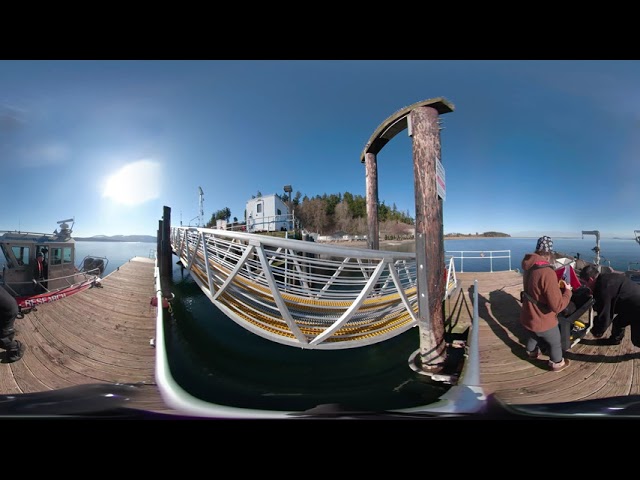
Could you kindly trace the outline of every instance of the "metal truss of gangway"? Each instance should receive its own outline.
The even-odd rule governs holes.
[[[342,349],[366,346],[392,338],[416,326],[418,319],[418,306],[415,253],[410,253],[354,248],[226,230],[191,227],[171,227],[171,249],[208,298],[230,318],[244,328],[271,341],[307,349]],[[448,270],[447,296],[458,286],[452,259]]]

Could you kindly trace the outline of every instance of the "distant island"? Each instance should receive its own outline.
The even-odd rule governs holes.
[[[73,237],[77,241],[82,241],[105,242],[136,242],[153,243],[157,243],[157,239],[155,236],[143,235],[116,235],[112,236],[98,235],[99,236],[85,237]]]
[[[471,234],[453,233],[448,233],[443,236],[446,238],[466,238],[489,237],[511,237],[511,235],[505,233],[490,231],[488,232]]]

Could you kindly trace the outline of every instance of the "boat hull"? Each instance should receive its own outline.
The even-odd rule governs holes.
[[[27,296],[22,296],[16,297],[16,301],[21,309],[28,309],[65,298],[97,285],[97,278],[91,278],[70,286],[40,294]]]

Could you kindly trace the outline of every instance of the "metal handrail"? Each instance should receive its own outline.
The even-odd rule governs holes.
[[[171,227],[171,248],[208,298],[232,319],[248,330],[276,342],[305,348],[328,349],[350,348],[372,344],[391,338],[417,325],[417,280],[415,254],[345,247],[224,230],[193,227]]]
[[[23,236],[39,236],[45,238],[56,239],[57,235],[56,234],[48,233],[34,232],[15,230],[0,230],[0,234],[13,234]]]
[[[208,298],[234,321],[254,333],[277,342],[304,348],[327,349],[352,348],[376,343],[393,337],[418,324],[416,258],[414,253],[330,245],[227,230],[180,226],[170,228],[170,242],[173,253],[179,257],[181,263]],[[484,259],[490,261],[490,271],[494,271],[493,259],[508,259],[511,271],[511,250],[484,251],[447,251],[445,301],[458,287],[455,259],[460,259],[462,273],[465,259]]]
[[[482,259],[490,261],[490,272],[494,272],[493,267],[493,260],[498,259],[509,259],[508,264],[508,271],[512,271],[511,256],[511,250],[487,250],[465,251],[445,251],[445,257],[455,258],[460,260],[460,272],[464,273],[464,259]],[[461,255],[454,255],[454,253],[458,253]]]
[[[456,290],[458,286],[458,282],[455,269],[455,264],[454,259],[452,256],[449,261],[449,265],[447,269],[446,285],[445,290],[445,299],[451,297]]]

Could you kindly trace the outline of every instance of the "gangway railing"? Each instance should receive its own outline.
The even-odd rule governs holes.
[[[352,348],[376,343],[396,336],[417,325],[418,306],[415,253],[363,249],[323,244],[227,230],[192,227],[171,227],[171,248],[207,297],[230,318],[252,332],[276,342],[304,348],[325,349]]]
[[[445,300],[450,297],[454,294],[458,287],[458,282],[455,269],[455,262],[452,256],[449,261],[449,264],[446,270],[446,281]]]
[[[237,407],[204,401],[183,388],[172,375],[164,332],[166,309],[157,308],[156,329],[157,338],[152,339],[156,348],[155,366],[157,385],[166,404],[176,410],[192,416],[201,417],[239,419],[276,419],[309,418],[309,411],[263,410]],[[480,384],[479,334],[478,329],[479,316],[478,309],[478,283],[475,279],[473,298],[473,318],[468,337],[464,364],[457,383],[447,390],[436,402],[420,406],[393,410],[386,412],[392,414],[413,414],[417,420],[423,414],[424,418],[432,419],[434,415],[458,415],[480,413],[486,409],[487,398]],[[163,300],[159,269],[155,266],[156,304],[161,305]]]

